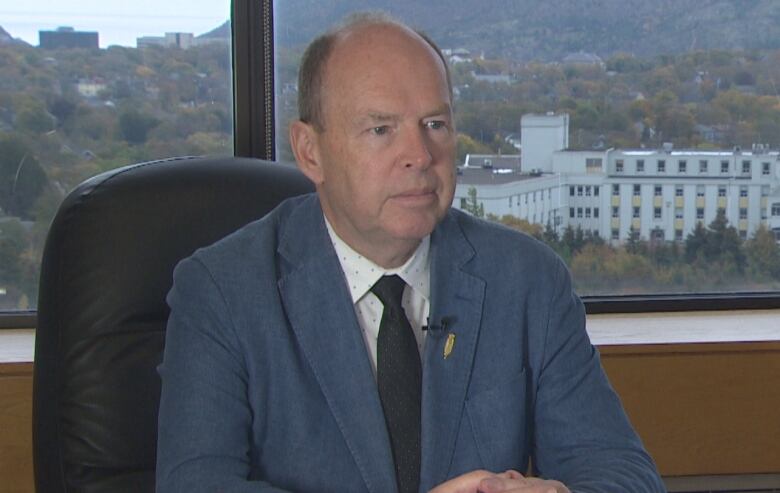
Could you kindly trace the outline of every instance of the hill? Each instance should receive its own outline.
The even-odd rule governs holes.
[[[473,0],[449,0],[422,4],[416,0],[397,0],[389,4],[384,0],[300,0],[296,2],[279,2],[275,11],[278,41],[289,47],[304,43],[326,26],[336,22],[349,11],[382,9],[427,32],[443,47],[464,47],[476,53],[484,52],[487,57],[524,61],[532,60],[556,61],[573,52],[584,51],[597,54],[604,59],[620,51],[642,57],[678,53],[691,50],[747,50],[780,48],[780,2],[773,0],[494,0],[483,0],[475,10]]]

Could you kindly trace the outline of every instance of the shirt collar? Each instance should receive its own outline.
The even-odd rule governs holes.
[[[327,218],[325,218],[326,227],[341,266],[345,274],[352,299],[353,304],[359,301],[383,275],[399,275],[410,287],[427,301],[430,299],[430,260],[429,256],[430,242],[430,235],[424,237],[411,257],[400,267],[393,269],[386,269],[376,264],[355,251],[343,240],[335,232]]]

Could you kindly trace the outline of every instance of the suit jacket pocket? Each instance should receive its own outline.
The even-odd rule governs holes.
[[[522,371],[519,375],[490,389],[482,390],[468,398],[466,402],[466,410],[480,458],[486,469],[499,472],[508,469],[517,469],[524,474],[528,459],[528,435],[526,400],[526,372]]]

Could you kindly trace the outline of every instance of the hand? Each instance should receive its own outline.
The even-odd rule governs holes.
[[[526,478],[519,473],[513,470],[509,470],[502,474],[487,478],[480,481],[477,492],[482,493],[571,493],[569,489],[559,481],[536,478]]]
[[[503,473],[493,473],[483,470],[476,470],[457,477],[439,485],[428,493],[571,493],[565,485],[557,481],[534,478],[526,478],[516,471],[510,470]]]

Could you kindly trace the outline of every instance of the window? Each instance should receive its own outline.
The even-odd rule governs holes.
[[[582,218],[583,216],[583,208],[579,207],[581,208],[577,208],[577,218]]]
[[[675,208],[675,218],[678,219],[683,219],[684,215],[684,211],[683,208]]]
[[[767,176],[770,175],[770,163],[768,162],[762,162],[762,174],[763,176]]]
[[[704,208],[697,208],[696,211],[696,218],[700,220],[703,220],[704,218]]]
[[[533,204],[534,203],[536,203],[537,199],[537,193],[538,192],[534,191],[532,197]]]
[[[22,13],[14,13],[10,3],[4,4],[3,26],[13,38],[22,38],[26,43],[1,43],[0,50],[0,201],[0,311],[35,310],[38,302],[38,279],[45,232],[64,195],[89,177],[120,166],[179,155],[234,155],[233,95],[230,30],[226,23],[231,15],[231,1],[223,0],[198,4],[184,16],[169,15],[162,19],[144,11],[125,17],[126,6],[120,2],[105,2],[98,10],[68,2],[57,2],[55,12],[46,12],[42,1],[25,2]],[[65,24],[75,26],[40,45],[39,31]],[[2,172],[9,160],[17,160],[13,180],[17,199],[10,201],[8,174]],[[215,30],[211,43],[199,43],[196,35]],[[171,0],[159,1],[161,9],[171,12]],[[77,50],[67,47],[74,39],[84,43]],[[168,37],[165,31],[180,34]]]
[[[739,218],[742,219],[747,219],[748,217],[748,212],[747,208],[740,208],[739,211]]]
[[[611,239],[614,240],[618,240],[619,238],[619,231],[618,229],[612,228],[611,231]]]
[[[683,230],[679,229],[675,229],[675,241],[682,241],[683,239]]]
[[[578,196],[582,196],[583,194],[583,186],[578,186],[577,189],[577,194]]]
[[[591,216],[591,209],[592,208],[588,207],[586,208],[585,209],[585,218],[590,218]]]
[[[620,194],[620,186],[616,184],[613,184],[612,187],[612,195],[615,196],[619,196]]]
[[[775,217],[780,216],[780,203],[773,203],[772,206],[772,216]]]
[[[740,186],[739,193],[740,193],[740,197],[748,197],[748,187],[746,186]]]
[[[707,173],[708,169],[708,161],[706,160],[700,160],[699,163],[699,173],[703,173],[701,174]]]
[[[599,186],[595,186],[593,187],[594,191],[594,196],[598,197],[600,192],[600,188]]]
[[[633,207],[632,213],[632,217],[635,218],[640,218],[640,207]]]
[[[768,217],[767,213],[767,209],[764,207],[762,207],[761,210],[761,218],[762,220],[766,220]]]
[[[634,185],[633,186],[633,196],[640,196],[641,192],[641,186],[637,184],[636,184]]]
[[[741,170],[742,174],[749,174],[751,171],[751,161],[747,160],[743,160]]]
[[[661,219],[662,217],[662,211],[661,207],[655,207],[654,210],[654,219]]]
[[[718,196],[721,197],[726,197],[727,193],[727,191],[726,186],[721,185],[719,186],[718,187]]]
[[[665,239],[665,233],[664,229],[656,228],[651,231],[651,238],[656,241],[664,241]]]
[[[658,160],[657,163],[657,172],[660,173],[665,173],[666,169],[665,164],[666,166],[665,160]]]
[[[585,196],[591,196],[591,190],[592,192],[591,186],[586,186],[585,189]]]
[[[685,160],[681,160],[679,161],[678,162],[678,173],[686,173],[687,171],[687,163]]]
[[[721,162],[721,173],[724,174],[728,173],[729,171],[729,161],[723,160]]]
[[[761,188],[761,195],[762,197],[766,197],[769,195],[770,187],[767,185],[762,185]]]
[[[660,185],[655,185],[654,188],[654,196],[662,196],[662,186]]]
[[[569,195],[573,197],[575,194],[575,188],[574,186],[570,186],[569,189]]]
[[[705,186],[703,185],[697,185],[696,187],[696,191],[697,197],[704,197],[705,193]]]
[[[511,208],[513,205],[513,197],[511,196],[509,196],[508,201],[508,206]]]
[[[644,160],[639,159],[639,160],[636,161],[636,171],[639,173],[643,173],[645,170]]]
[[[613,206],[612,209],[612,217],[615,218],[619,218],[619,207]]]
[[[684,195],[684,189],[682,185],[676,185],[675,188],[675,196],[678,197],[683,197]]]
[[[575,209],[572,207],[570,207],[569,210],[569,216],[570,218],[574,218],[575,216]]]
[[[593,210],[593,217],[595,218],[599,218],[599,207],[595,207]],[[598,230],[596,230],[596,233],[598,233]]]
[[[618,159],[617,161],[616,159],[616,164],[615,169],[617,173],[622,173],[624,170],[624,162],[622,159]]]

